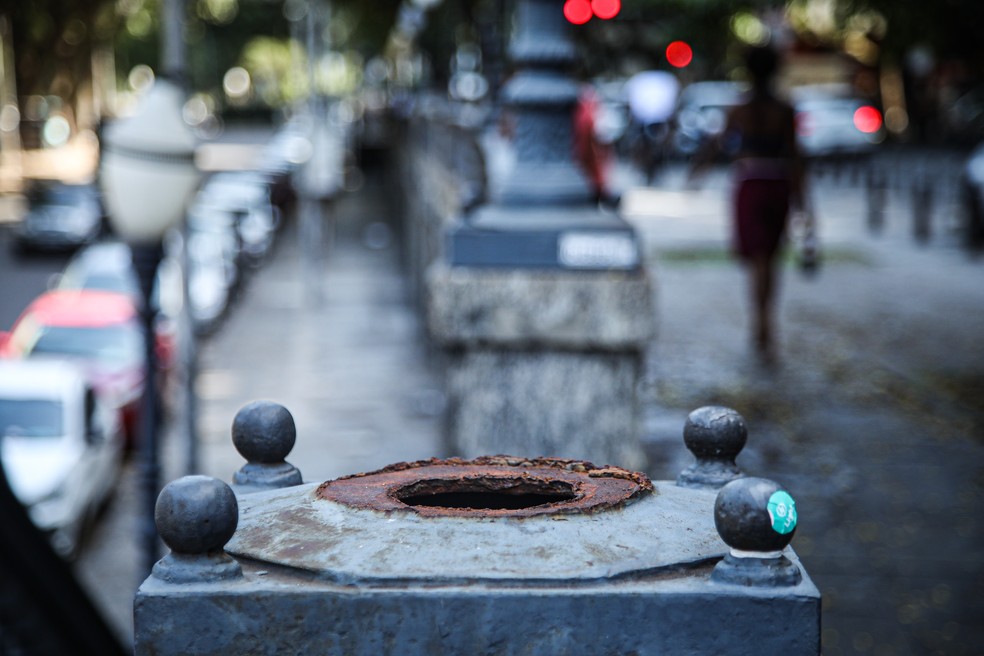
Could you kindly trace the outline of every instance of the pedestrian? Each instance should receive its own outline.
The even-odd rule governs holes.
[[[777,292],[777,258],[785,236],[790,208],[802,208],[804,195],[803,171],[797,145],[793,108],[775,96],[772,86],[779,63],[778,53],[769,46],[751,47],[746,55],[745,63],[752,87],[743,101],[729,112],[724,131],[696,156],[690,172],[691,180],[723,152],[731,158],[733,183],[732,198],[734,253],[745,265],[748,271],[752,311],[752,341],[757,353],[764,362],[771,363],[775,355],[774,317]]]
[[[596,125],[600,108],[600,100],[596,91],[589,85],[585,85],[580,92],[574,114],[573,132],[575,157],[591,184],[595,203],[613,206],[617,205],[617,199],[610,186],[610,173],[613,165],[614,155],[611,144],[602,142],[597,133]]]

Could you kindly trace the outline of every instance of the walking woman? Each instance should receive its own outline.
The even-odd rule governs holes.
[[[712,162],[717,151],[727,154],[733,160],[733,196],[732,200],[734,251],[748,269],[752,307],[752,339],[757,352],[764,361],[771,361],[774,356],[774,318],[777,290],[777,257],[785,236],[790,206],[802,207],[804,192],[802,164],[797,147],[793,108],[773,94],[772,84],[779,62],[777,53],[769,47],[754,47],[748,51],[745,62],[752,86],[744,102],[731,110],[722,135],[694,160],[691,176]]]

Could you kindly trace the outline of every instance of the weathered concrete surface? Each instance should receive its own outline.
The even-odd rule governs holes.
[[[612,464],[638,470],[643,463],[639,434],[641,429],[636,387],[641,376],[642,366],[636,354],[562,351],[505,351],[486,348],[454,352],[447,357],[446,388],[448,397],[447,427],[451,450],[465,458],[490,453],[507,453],[527,456],[580,457],[601,464]]]
[[[533,654],[654,655],[727,654],[755,656],[817,654],[819,646],[819,598],[812,585],[780,592],[711,583],[706,571],[695,571],[668,578],[523,589],[481,586],[362,588],[303,579],[266,566],[252,565],[242,583],[218,586],[172,586],[151,580],[144,584],[134,607],[138,630],[135,654],[141,656],[328,654],[335,655]]]
[[[531,456],[575,457],[639,470],[645,463],[640,443],[640,410],[636,391],[643,372],[643,352],[654,334],[655,316],[652,286],[646,274],[452,268],[437,263],[429,273],[428,319],[432,337],[446,349],[447,436],[451,452],[468,457],[494,452]]]
[[[307,571],[321,578],[351,585],[391,585],[410,582],[425,584],[471,581],[572,583],[668,571],[721,558],[728,548],[719,538],[713,522],[714,493],[680,488],[664,481],[656,484],[655,492],[620,508],[579,515],[548,514],[522,518],[424,517],[408,509],[386,512],[354,508],[316,497],[314,484],[272,492],[246,495],[241,498],[241,525],[226,549],[235,556]]]
[[[432,336],[448,347],[474,343],[494,344],[501,348],[521,349],[541,345],[557,350],[638,351],[644,349],[655,333],[655,312],[652,284],[647,272],[590,272],[484,269],[453,267],[435,263],[428,272],[428,321]]]

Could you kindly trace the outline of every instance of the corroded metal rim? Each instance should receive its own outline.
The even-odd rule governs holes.
[[[474,459],[432,459],[391,465],[374,472],[351,475],[323,483],[316,490],[317,498],[336,502],[352,507],[384,511],[408,511],[427,517],[526,517],[551,514],[583,514],[620,506],[653,491],[653,484],[646,475],[611,466],[597,467],[590,462],[570,459],[542,458],[527,459],[509,456],[485,456]],[[518,508],[494,508],[448,507],[437,505],[410,505],[403,500],[421,493],[422,489],[428,494],[481,492],[502,495],[531,493],[561,500]]]

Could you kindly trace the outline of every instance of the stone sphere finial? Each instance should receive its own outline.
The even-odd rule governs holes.
[[[792,539],[798,520],[795,502],[791,495],[775,482],[764,478],[745,477],[735,480],[723,486],[717,495],[714,508],[714,522],[720,537],[732,550],[715,568],[712,577],[716,581],[748,585],[775,586],[795,585],[801,581],[800,569],[782,554]]]
[[[160,493],[155,508],[155,519],[159,535],[172,551],[153,567],[153,576],[171,582],[210,581],[230,578],[242,574],[238,563],[226,554],[223,549],[235,532],[238,524],[238,503],[232,489],[222,481],[208,476],[186,476],[169,483]]]
[[[302,484],[302,476],[298,469],[284,460],[291,451],[296,441],[296,428],[292,415],[284,406],[268,401],[255,401],[244,406],[235,416],[232,427],[232,440],[239,453],[247,460],[247,464],[234,474],[233,481],[243,491],[272,489]]]
[[[696,462],[682,472],[677,479],[677,484],[683,487],[711,489],[716,489],[744,475],[734,461],[747,442],[747,428],[743,417],[732,409],[719,406],[704,406],[690,413],[684,427],[684,441],[687,447],[695,456]]]

